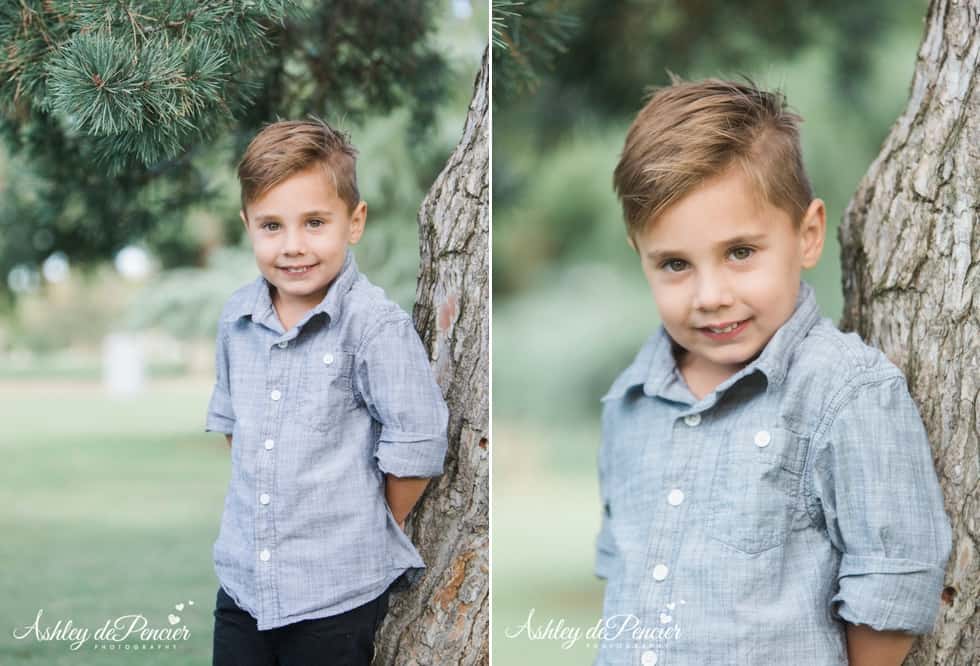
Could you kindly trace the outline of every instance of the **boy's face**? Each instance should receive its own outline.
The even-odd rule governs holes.
[[[794,229],[789,213],[761,200],[747,175],[735,167],[707,181],[668,208],[630,241],[638,252],[664,327],[676,343],[687,350],[680,367],[700,376],[723,380],[749,363],[762,350],[776,331],[793,313],[798,292],[801,269],[815,267],[821,253],[825,229],[824,203],[816,198],[810,205],[799,230]],[[731,322],[738,322],[736,329],[726,334],[712,333],[706,326],[725,326]]]
[[[332,178],[319,164],[291,176],[265,193],[262,197],[249,203],[240,214],[251,242],[257,265],[263,275],[275,288],[274,303],[291,309],[305,311],[315,307],[325,296],[329,286],[342,268],[348,245],[357,243],[362,235],[366,218],[366,204],[362,201],[351,211],[338,195]]]

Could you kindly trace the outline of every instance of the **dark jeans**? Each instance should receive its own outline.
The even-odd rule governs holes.
[[[274,629],[259,631],[255,619],[246,611],[239,608],[219,585],[214,614],[213,666],[314,666],[322,664],[332,666],[370,666],[374,652],[374,635],[387,613],[390,588],[375,599],[361,606],[334,616],[302,621]]]

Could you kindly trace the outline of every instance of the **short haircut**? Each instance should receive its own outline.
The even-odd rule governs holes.
[[[349,141],[348,135],[331,127],[320,119],[280,121],[267,125],[252,139],[238,165],[238,176],[241,187],[241,204],[244,211],[247,204],[259,199],[269,190],[293,175],[315,165],[321,166],[332,179],[338,195],[347,205],[349,210],[353,210],[360,200],[356,177],[356,150]]]
[[[697,187],[705,180],[723,173],[733,166],[741,169],[756,186],[756,193],[772,205],[787,212],[797,229],[813,197],[811,185],[804,169],[799,134],[800,116],[790,111],[783,93],[762,91],[749,79],[745,84],[715,79],[687,83],[674,78],[671,84],[654,92],[631,125],[612,181],[622,206],[628,234],[631,239],[667,208]]]

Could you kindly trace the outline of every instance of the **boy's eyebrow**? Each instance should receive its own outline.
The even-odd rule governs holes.
[[[327,217],[332,215],[331,211],[321,210],[314,210],[312,211],[308,211],[300,214],[300,217],[318,216]],[[281,216],[273,213],[267,213],[256,217],[256,221],[263,221],[269,219],[277,219]]]
[[[761,233],[759,234],[741,234],[717,243],[715,247],[726,247],[737,244],[758,242],[765,239],[767,234]],[[682,255],[685,253],[679,250],[651,250],[646,255],[649,260],[653,261],[670,256]]]

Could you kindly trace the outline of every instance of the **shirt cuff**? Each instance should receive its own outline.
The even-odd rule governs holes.
[[[205,429],[206,432],[219,432],[230,435],[233,434],[233,430],[235,421],[227,417],[214,413],[209,413],[207,417]]]
[[[397,477],[420,477],[429,478],[441,475],[443,471],[443,464],[447,448],[447,437],[420,433],[414,433],[382,427],[378,448],[375,455],[378,465],[382,472],[391,474]]]
[[[594,572],[597,577],[603,579],[608,579],[612,572],[617,556],[617,549],[611,532],[608,515],[609,507],[609,503],[603,503],[603,516],[601,522],[600,530],[596,542],[596,561]]]
[[[208,408],[205,431],[210,432],[221,432],[227,434],[232,434],[235,421],[234,412],[230,397],[224,389],[220,385],[216,384],[212,393]]]
[[[606,550],[601,546],[597,550],[596,563],[594,568],[594,572],[597,578],[608,580],[610,577],[614,568],[616,556],[614,552]]]
[[[866,625],[877,631],[891,630],[915,634],[926,634],[932,632],[938,613],[945,571],[931,564],[908,559],[854,556],[845,553],[842,557],[838,578],[839,590],[831,600],[832,614],[849,623]]]

